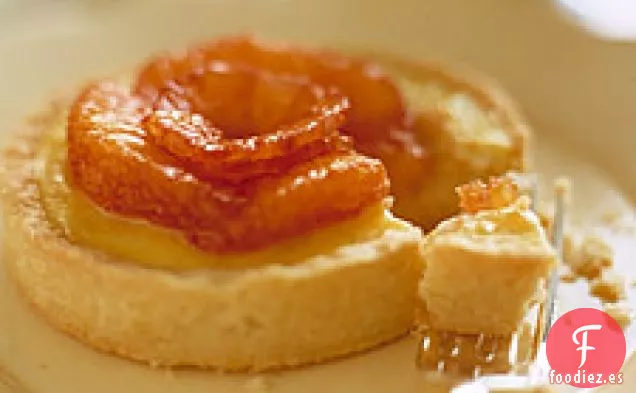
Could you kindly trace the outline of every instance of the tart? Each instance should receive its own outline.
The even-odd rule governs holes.
[[[4,261],[9,274],[23,295],[46,320],[59,329],[100,350],[155,365],[190,365],[228,370],[260,370],[315,362],[365,349],[400,336],[411,327],[417,278],[423,266],[419,249],[420,231],[386,213],[382,204],[371,207],[359,218],[350,220],[303,239],[293,239],[270,249],[235,255],[208,257],[179,238],[178,234],[143,223],[112,217],[91,204],[86,211],[87,198],[79,196],[81,202],[44,201],[42,177],[46,172],[38,152],[47,134],[64,116],[64,105],[55,105],[49,112],[34,120],[7,152],[7,179],[4,197],[5,248]],[[69,227],[60,227],[52,218],[65,215]],[[67,209],[71,212],[47,213],[47,208]],[[128,260],[114,255],[130,255]],[[95,244],[103,249],[84,245]]]
[[[93,82],[72,98],[58,100],[19,131],[5,153],[2,197],[6,238],[5,265],[21,293],[51,325],[100,350],[154,365],[214,367],[223,370],[262,370],[319,362],[373,347],[403,335],[412,327],[419,278],[424,270],[421,230],[390,213],[389,177],[398,214],[425,228],[452,211],[444,206],[451,184],[462,178],[526,167],[527,132],[512,108],[476,88],[423,66],[399,66],[387,61],[388,75],[375,63],[334,53],[268,46],[247,38],[231,38],[194,47],[183,54],[157,56],[131,76]],[[444,91],[434,97],[423,98],[419,88],[429,89]]]

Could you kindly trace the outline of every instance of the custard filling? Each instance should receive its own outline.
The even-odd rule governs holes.
[[[409,112],[413,114],[415,133],[426,147],[434,162],[432,169],[416,192],[408,194],[392,188],[396,198],[393,210],[395,214],[429,230],[442,220],[458,212],[454,195],[454,187],[480,177],[503,174],[509,171],[524,171],[526,165],[524,137],[515,130],[496,103],[489,103],[487,97],[470,85],[457,81],[446,75],[437,75],[435,70],[413,68],[409,70],[397,65],[387,68],[405,98]]]
[[[521,196],[513,205],[497,210],[487,210],[478,212],[474,214],[462,214],[440,224],[428,237],[429,246],[439,243],[461,245],[466,248],[494,254],[537,255],[552,255],[552,248],[536,214],[530,209],[529,200],[526,196]]]
[[[188,243],[179,232],[143,221],[123,217],[104,211],[80,191],[71,188],[67,181],[66,170],[66,152],[64,116],[60,116],[50,133],[43,139],[39,154],[42,169],[38,178],[44,208],[50,223],[70,240],[84,246],[99,250],[120,260],[148,267],[175,270],[185,270],[209,267],[222,268],[242,268],[272,264],[296,264],[314,256],[333,253],[343,246],[367,241],[381,237],[386,231],[406,229],[409,225],[388,214],[383,203],[370,207],[356,218],[333,224],[304,236],[291,238],[266,248],[255,251],[225,254],[221,255],[205,252]]]

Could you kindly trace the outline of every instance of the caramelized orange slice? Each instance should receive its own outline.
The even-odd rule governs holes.
[[[395,84],[377,64],[325,51],[313,51],[283,46],[266,46],[249,37],[233,37],[192,48],[180,57],[159,56],[143,68],[136,83],[136,92],[151,100],[155,100],[164,88],[181,89],[190,97],[189,101],[195,105],[193,110],[212,120],[223,106],[223,115],[213,123],[225,131],[227,136],[245,135],[245,130],[240,130],[241,126],[251,125],[250,132],[258,125],[273,124],[280,118],[274,110],[253,110],[245,106],[245,96],[262,94],[262,99],[253,100],[266,105],[273,103],[284,109],[289,104],[285,90],[289,88],[289,84],[279,83],[280,93],[267,94],[263,88],[251,93],[249,84],[245,85],[232,78],[204,77],[214,72],[221,72],[225,68],[239,68],[256,70],[281,78],[307,80],[322,87],[328,92],[337,91],[348,99],[350,107],[341,129],[343,133],[352,137],[357,151],[382,160],[392,180],[392,187],[397,195],[407,195],[420,190],[433,159],[422,144],[418,141],[406,120],[404,100]],[[192,83],[193,74],[198,83]],[[212,96],[220,92],[216,99]]]
[[[457,187],[456,190],[460,200],[459,206],[464,212],[473,213],[483,210],[491,210],[500,209],[511,205],[520,197],[520,191],[518,185],[510,176],[502,176],[500,177],[490,177],[486,183],[479,179]]]
[[[381,201],[388,193],[387,175],[380,161],[356,154],[337,129],[346,121],[345,114],[349,106],[348,100],[334,90],[317,85],[306,79],[274,75],[250,68],[216,62],[202,74],[195,68],[176,83],[161,84],[151,98],[146,92],[138,94],[112,82],[101,82],[86,88],[71,107],[68,122],[68,157],[72,184],[106,210],[181,230],[187,238],[203,249],[218,252],[228,252],[260,248],[289,237],[304,233],[334,221],[354,216],[367,206]],[[232,95],[238,93],[242,100],[234,102]]]
[[[350,100],[351,110],[343,126],[343,131],[359,140],[384,139],[391,129],[399,129],[404,127],[405,112],[403,100],[397,88],[378,66],[364,61],[353,59],[330,52],[320,51],[315,52],[282,46],[278,47],[261,45],[252,39],[243,37],[233,37],[193,48],[180,58],[160,57],[151,62],[141,71],[136,84],[136,92],[145,97],[153,99],[159,95],[162,87],[189,85],[188,81],[192,75],[205,75],[220,64],[227,64],[232,67],[251,68],[275,75],[307,79],[320,86],[336,89]],[[223,117],[227,119],[241,119],[245,114],[243,91],[228,83],[222,88],[220,96],[236,111]],[[206,110],[215,105],[205,104],[196,109],[205,115]],[[203,86],[199,85],[201,89],[211,91]]]

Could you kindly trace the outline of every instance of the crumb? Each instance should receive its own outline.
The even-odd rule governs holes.
[[[49,368],[49,365],[45,363],[40,363],[39,366],[40,369],[45,370]]]
[[[623,304],[612,303],[608,303],[604,305],[603,310],[615,320],[623,330],[631,324],[631,313],[629,307]]]
[[[601,222],[605,224],[610,225],[614,224],[621,220],[623,216],[623,212],[617,209],[612,209],[614,210],[609,210],[604,212],[601,216]]]
[[[566,265],[570,266],[573,264],[571,263],[576,257],[576,243],[574,239],[574,236],[571,231],[567,231],[569,232],[564,233],[563,240],[563,258]]]
[[[579,247],[574,247],[569,256],[565,261],[576,275],[584,277],[588,279],[594,279],[599,277],[604,269],[613,267],[613,251],[609,244],[601,237],[593,234],[588,234],[581,242]]]
[[[248,379],[245,386],[249,392],[266,392],[270,391],[271,384],[269,382],[265,377],[261,375],[257,375],[252,377]]]
[[[625,298],[625,281],[624,277],[613,271],[606,271],[598,278],[593,280],[590,284],[590,294],[604,302],[615,302]]]
[[[560,281],[564,283],[575,283],[578,277],[574,274],[572,272],[568,272],[560,275]]]
[[[545,229],[546,233],[550,233],[553,219],[553,214],[549,213],[544,210],[541,210],[537,212],[538,219],[539,217],[540,225]]]

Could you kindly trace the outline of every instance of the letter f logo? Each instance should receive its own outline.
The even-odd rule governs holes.
[[[579,367],[579,369],[585,364],[587,356],[587,352],[590,350],[595,350],[595,348],[587,345],[588,341],[588,331],[593,330],[601,330],[602,325],[585,325],[575,330],[572,335],[572,339],[575,344],[580,345],[576,350],[581,352],[581,361]],[[577,335],[582,332],[582,339],[580,343],[578,339]]]

